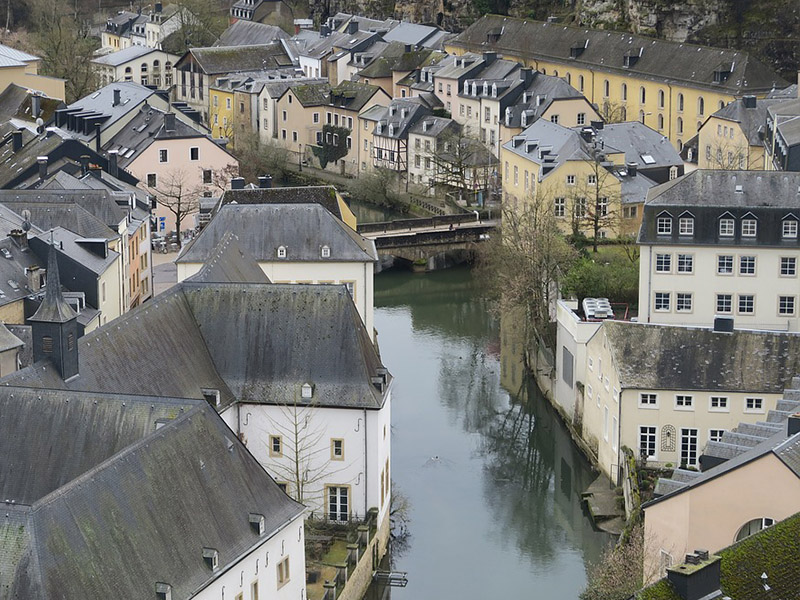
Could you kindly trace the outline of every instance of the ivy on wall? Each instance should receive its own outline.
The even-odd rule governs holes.
[[[351,132],[350,128],[340,127],[327,124],[323,126],[319,145],[312,148],[313,154],[318,158],[321,168],[325,168],[328,164],[336,161],[346,156],[348,152],[347,139]]]

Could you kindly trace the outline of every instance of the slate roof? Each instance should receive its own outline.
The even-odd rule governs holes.
[[[133,45],[124,49],[96,58],[91,61],[96,64],[115,67],[122,65],[130,61],[138,59],[148,55],[154,52],[161,52],[157,49],[138,45]]]
[[[291,37],[279,27],[262,23],[240,19],[231,24],[222,34],[214,46],[218,47],[267,44],[282,39],[288,39]]]
[[[17,212],[24,210],[19,206],[33,203],[49,205],[70,204],[78,205],[116,233],[119,224],[125,220],[127,214],[117,203],[107,187],[99,187],[99,189],[89,189],[88,178],[97,183],[97,178],[88,175],[79,180],[63,172],[59,172],[65,177],[70,177],[78,182],[76,188],[60,190],[47,188],[35,190],[0,190],[0,203],[7,205]],[[49,229],[52,225],[41,225],[41,229]],[[86,237],[100,237],[86,232]],[[63,224],[66,228],[71,229],[67,224]]]
[[[335,87],[330,89],[328,96],[329,102],[332,106],[340,107],[355,111],[360,111],[377,93],[382,93],[382,89],[378,86],[354,81],[343,81]]]
[[[0,119],[7,120],[13,118],[20,119],[31,122],[35,120],[32,114],[32,94],[29,89],[10,83],[0,94]],[[40,102],[40,116],[46,124],[51,120],[55,110],[59,107],[63,105],[62,101],[39,94]]]
[[[61,254],[90,271],[98,276],[102,275],[120,256],[118,252],[108,249],[105,258],[87,249],[82,241],[93,237],[78,234],[57,225],[50,230],[36,237],[46,244],[50,243],[51,235],[57,247],[57,252]],[[30,240],[35,250],[36,241]]]
[[[436,27],[406,22],[402,22],[383,35],[383,39],[388,42],[399,42],[404,44],[421,45],[428,47],[427,41],[435,36],[441,31]]]
[[[76,318],[77,314],[65,300],[62,294],[56,252],[52,244],[48,252],[47,277],[49,285],[45,286],[44,298],[36,311],[29,319],[29,321],[54,323],[63,324]]]
[[[563,99],[579,98],[583,95],[560,77],[544,75],[534,70],[532,74],[532,82],[526,86],[521,82],[513,105],[508,107],[503,116],[507,127],[521,127],[521,115],[523,111],[527,111],[526,122],[529,126],[544,113],[556,100]],[[527,91],[527,103],[523,99],[523,95]]]
[[[607,321],[594,335],[605,335],[619,374],[621,387],[626,389],[689,390],[764,393],[780,394],[795,374],[800,372],[800,334],[781,332],[763,332],[736,330],[732,333],[719,333],[709,329]]]
[[[666,83],[680,84],[707,90],[721,90],[728,94],[765,93],[776,87],[789,85],[768,67],[745,52],[707,47],[656,39],[620,32],[580,28],[538,21],[493,15],[485,15],[448,43],[452,46],[474,51],[495,50],[509,56],[532,57],[620,74],[628,73],[636,77]],[[724,82],[714,84],[714,72],[724,65],[732,66],[733,70]],[[637,56],[641,50],[641,55],[632,67],[624,67],[624,55],[631,52]],[[585,46],[585,50],[575,58],[571,58],[571,48],[576,45]],[[489,42],[490,36],[498,37],[496,42]]]
[[[452,119],[442,117],[431,116],[424,117],[418,121],[410,128],[409,133],[417,135],[435,138],[449,129],[456,132],[460,129],[459,124]]]
[[[396,139],[407,139],[410,128],[421,119],[427,117],[431,111],[421,99],[394,99],[388,107],[380,106],[373,107],[360,116],[364,117],[369,111],[377,122],[376,127],[373,131],[373,135]],[[380,124],[380,133],[377,129]]]
[[[795,98],[790,100],[785,100],[776,104],[770,104],[767,109],[769,114],[773,121],[777,120],[777,128],[781,138],[790,146],[800,143],[800,98]]]
[[[756,99],[756,107],[750,108],[746,107],[743,99],[739,98],[729,103],[723,108],[714,113],[712,116],[738,123],[751,146],[760,146],[763,142],[763,136],[765,128],[767,111],[767,107],[780,103],[781,99]]]
[[[318,80],[312,83],[307,81],[298,83],[289,87],[298,100],[302,105],[307,107],[312,106],[320,106],[328,103],[328,95],[330,88],[330,84],[326,81],[320,81]]]
[[[28,412],[55,422],[67,405],[74,414],[67,422],[81,428],[96,422],[89,434],[76,437],[88,441],[80,452],[70,453],[74,431],[61,422],[50,428],[58,433],[45,440],[37,429],[40,453],[27,458],[22,470],[36,472],[55,456],[68,462],[54,461],[57,478],[73,477],[48,495],[39,498],[30,507],[14,506],[14,529],[5,531],[6,546],[15,550],[2,558],[2,569],[9,585],[0,590],[0,599],[37,598],[48,600],[59,598],[143,598],[153,596],[156,581],[169,583],[175,598],[189,598],[261,542],[301,515],[304,508],[285,495],[219,417],[204,402],[186,408],[181,415],[179,406],[172,406],[173,418],[154,431],[149,408],[151,402],[162,411],[167,403],[156,398],[146,400],[143,418],[131,419],[129,405],[140,401],[124,396],[95,399],[61,393],[49,402],[40,401],[35,410],[27,402]],[[118,417],[123,414],[134,430],[120,437],[120,449],[88,469],[70,468],[69,456],[83,452],[98,460],[102,450],[115,450],[112,438],[98,451],[86,450],[96,439],[115,435],[104,430],[123,427]],[[219,570],[214,574],[205,566],[201,548],[210,546],[219,552]],[[265,536],[255,533],[248,519],[250,512],[265,516]],[[15,416],[21,413],[22,404],[8,404]],[[4,410],[4,422],[12,417]],[[100,408],[101,402],[112,406]]]
[[[260,267],[256,259],[242,249],[238,243],[238,236],[228,231],[220,241],[199,272],[188,279],[194,282],[221,283],[271,283],[268,277]]]
[[[1,383],[14,386],[137,394],[203,399],[203,389],[219,390],[222,408],[236,401],[256,403],[294,403],[302,384],[310,381],[315,387],[315,405],[322,406],[379,409],[386,398],[369,380],[380,373],[382,364],[345,285],[231,284],[184,281],[161,295],[78,339],[79,376],[64,383],[48,359],[7,376]]]
[[[176,259],[176,263],[204,263],[227,232],[235,232],[239,239],[239,244],[260,262],[271,262],[282,260],[289,262],[301,261],[318,262],[322,261],[339,262],[375,262],[377,258],[374,242],[359,235],[320,204],[273,203],[252,205],[224,204],[207,226],[186,246],[180,256]],[[322,244],[330,247],[330,258],[321,259],[320,254]],[[286,259],[277,259],[277,250],[280,245],[286,247]]]
[[[380,56],[376,58],[370,63],[358,72],[359,78],[381,78],[391,76],[393,71],[411,71],[424,65],[431,57],[434,51],[426,48],[407,51],[404,44],[399,42],[391,42],[383,51]]]
[[[29,251],[23,252],[9,236],[0,240],[0,248],[8,251],[11,256],[10,260],[0,255],[0,269],[0,307],[25,299],[33,292],[28,288],[28,282],[25,269],[34,265],[43,266],[44,262],[40,260],[35,254]]]
[[[228,189],[224,192],[221,200],[222,204],[236,203],[241,205],[252,204],[302,204],[315,203],[324,207],[338,219],[342,220],[342,216],[338,201],[336,189],[332,186],[298,186],[296,187],[251,188],[239,190]]]
[[[637,163],[639,169],[655,169],[673,166],[679,166],[683,164],[680,156],[666,137],[638,121],[607,124],[595,132],[597,140],[614,149],[624,152],[626,163]],[[653,161],[645,161],[644,156],[649,156]]]
[[[61,227],[72,232],[77,236],[89,238],[100,238],[108,240],[119,238],[119,234],[77,203],[62,203],[42,202],[21,200],[13,202],[5,193],[0,193],[0,201],[19,214],[24,210],[31,211],[30,221],[43,231]]]
[[[6,45],[0,44],[0,56],[8,59],[22,63],[26,63],[30,62],[39,61],[40,57],[33,55]]]
[[[209,75],[261,70],[294,66],[284,47],[279,41],[267,44],[245,45],[225,47],[190,48],[189,52],[205,74]]]
[[[11,349],[20,347],[24,345],[24,342],[10,331],[3,323],[0,323],[0,353]]]

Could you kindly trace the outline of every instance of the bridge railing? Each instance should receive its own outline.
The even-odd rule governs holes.
[[[468,242],[476,242],[488,240],[495,228],[489,224],[485,226],[451,230],[430,231],[375,238],[376,250],[395,248],[444,244],[454,244]]]
[[[373,233],[410,230],[419,228],[434,227],[438,225],[458,224],[479,221],[474,213],[465,213],[461,214],[443,215],[430,217],[401,219],[391,221],[359,224],[357,229],[359,233]]]

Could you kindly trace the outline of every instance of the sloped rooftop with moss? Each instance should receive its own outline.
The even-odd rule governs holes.
[[[797,598],[800,588],[800,512],[787,519],[719,552],[722,559],[721,572],[721,591],[734,600],[765,600]],[[642,590],[635,596],[636,600],[682,600],[672,586],[665,578]],[[761,574],[766,573],[770,590],[764,590]]]

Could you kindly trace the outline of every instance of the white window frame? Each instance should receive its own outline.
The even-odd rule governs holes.
[[[743,402],[743,412],[750,414],[765,414],[765,408],[764,399],[759,397],[746,397]]]
[[[719,222],[719,237],[733,237],[735,234],[735,219],[731,218],[722,218]]]
[[[693,254],[689,254],[679,253],[677,255],[676,268],[676,272],[680,274],[693,274],[694,256]]]
[[[779,275],[782,277],[796,277],[797,271],[797,257],[780,257],[779,264]],[[790,270],[789,265],[792,265]]]
[[[741,236],[744,237],[752,238],[757,236],[757,219],[747,218],[749,219],[743,219],[741,223]]]
[[[679,217],[679,236],[694,236],[694,217]]]
[[[730,398],[727,396],[709,396],[709,401],[708,408],[709,412],[726,413],[730,412]],[[714,407],[714,400],[718,400],[717,401],[718,406]]]
[[[717,255],[717,261],[716,271],[717,275],[730,276],[734,275],[735,269],[735,256],[726,254],[722,255]],[[725,259],[726,269],[728,264],[730,265],[729,270],[721,271],[722,263],[722,259]]]
[[[676,302],[675,306],[676,312],[689,313],[693,312],[693,294],[690,292],[676,292]]]
[[[655,410],[659,409],[659,398],[658,394],[654,393],[646,392],[641,392],[639,395],[639,399],[638,404],[639,408],[649,410]]]
[[[679,411],[694,411],[694,396],[690,394],[676,394],[674,398],[674,410]],[[686,403],[688,398],[688,404]]]
[[[656,222],[656,231],[657,235],[672,235],[672,224],[673,218],[666,216],[658,216]]]
[[[672,254],[668,253],[656,253],[655,268],[655,273],[672,273]]]
[[[796,239],[798,236],[798,221],[794,219],[784,219],[782,223],[782,237],[785,239]]]
[[[671,312],[671,292],[654,292],[653,307],[654,312]],[[666,297],[666,307],[659,307],[659,300],[663,301]]]
[[[637,444],[640,458],[642,455],[642,444],[643,430],[648,430],[644,433],[649,437],[652,436],[652,444],[653,454],[649,454],[646,456],[646,460],[658,461],[658,427],[654,425],[640,425],[639,427]],[[648,440],[648,445],[650,445],[650,440]]]

